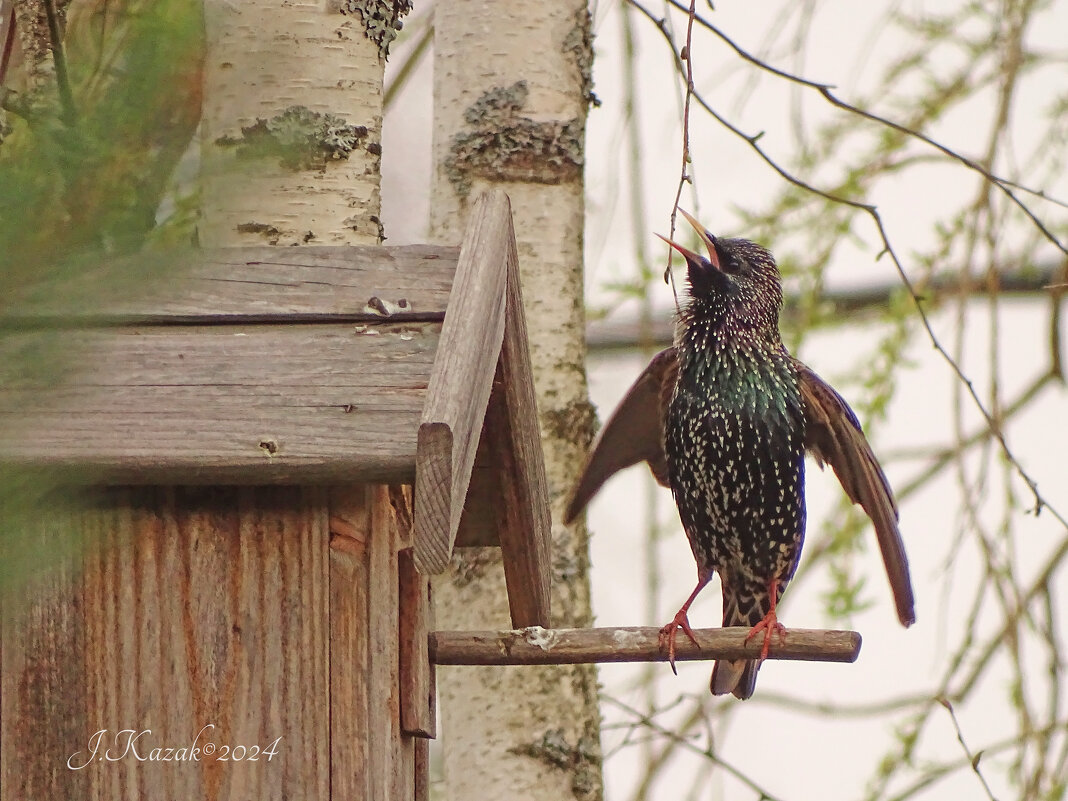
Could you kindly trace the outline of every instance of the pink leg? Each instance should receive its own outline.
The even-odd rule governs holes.
[[[786,628],[778,622],[776,612],[778,579],[774,578],[769,581],[768,587],[770,595],[770,610],[765,617],[750,630],[746,637],[745,642],[747,643],[761,631],[764,630],[764,636],[760,659],[763,660],[767,658],[769,652],[772,633],[778,634],[781,643],[786,639]]]
[[[707,575],[699,573],[699,579],[695,588],[671,621],[659,630],[659,647],[661,651],[667,650],[668,660],[672,670],[677,676],[677,671],[675,667],[675,645],[678,629],[682,630],[695,646],[700,647],[689,624],[687,614],[689,607],[706,584],[710,581],[712,574],[710,570]]]

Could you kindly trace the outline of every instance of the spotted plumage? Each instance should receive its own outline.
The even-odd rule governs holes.
[[[901,621],[906,626],[915,621],[913,595],[892,492],[850,408],[836,392],[785,350],[777,328],[783,293],[777,267],[769,251],[744,239],[716,239],[684,212],[709,251],[707,259],[669,241],[686,259],[690,299],[679,318],[675,346],[657,355],[635,383],[601,433],[569,505],[567,520],[576,516],[612,473],[638,461],[647,460],[658,481],[671,489],[698,568],[698,584],[672,621],[661,630],[661,642],[672,661],[678,629],[695,641],[686,615],[689,606],[714,573],[719,573],[723,590],[723,626],[749,626],[751,637],[764,632],[761,660],[766,657],[774,634],[785,635],[774,609],[797,566],[805,531],[804,453],[831,465],[851,499],[862,506],[873,522]],[[711,691],[749,698],[753,692],[760,660],[718,661],[712,674]]]
[[[686,252],[690,300],[680,316],[677,339],[678,375],[666,414],[665,443],[669,482],[698,567],[700,586],[718,571],[723,589],[724,626],[757,627],[772,611],[771,593],[780,594],[796,568],[804,533],[804,416],[797,370],[780,339],[777,323],[782,296],[778,270],[769,252],[748,240],[708,238],[709,259]],[[758,662],[717,667],[712,682],[714,692],[735,692],[743,698],[752,694]]]

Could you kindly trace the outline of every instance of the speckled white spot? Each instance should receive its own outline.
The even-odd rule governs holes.
[[[638,631],[623,629],[616,629],[613,633],[612,639],[615,646],[622,648],[634,648],[639,646],[642,640],[642,636]]]
[[[527,643],[533,647],[537,647],[545,651],[551,650],[558,643],[558,636],[555,631],[538,626],[533,626],[519,630],[519,632]]]

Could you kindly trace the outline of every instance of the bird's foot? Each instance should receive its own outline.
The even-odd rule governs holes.
[[[764,638],[760,657],[761,661],[767,658],[770,648],[772,633],[776,633],[779,637],[780,645],[785,641],[787,632],[785,626],[778,622],[774,608],[765,615],[761,621],[751,628],[745,639],[746,644],[760,632],[764,631]]]
[[[696,647],[700,648],[699,644],[688,621],[687,612],[684,607],[678,611],[673,620],[659,630],[658,646],[661,651],[667,650],[669,664],[673,672],[677,675],[675,664],[675,645],[677,634],[680,628]]]

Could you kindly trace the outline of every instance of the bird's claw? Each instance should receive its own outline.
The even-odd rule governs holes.
[[[779,637],[780,645],[785,642],[787,631],[784,625],[778,622],[774,609],[768,613],[760,622],[753,626],[746,636],[745,641],[746,644],[761,631],[764,631],[764,637],[760,657],[761,662],[766,659],[769,652],[772,634],[774,631]]]
[[[679,628],[692,641],[695,647],[701,648],[688,621],[686,610],[680,610],[676,615],[673,620],[659,630],[658,646],[661,651],[667,650],[668,661],[673,673],[677,676],[677,670],[675,664],[675,643]]]

